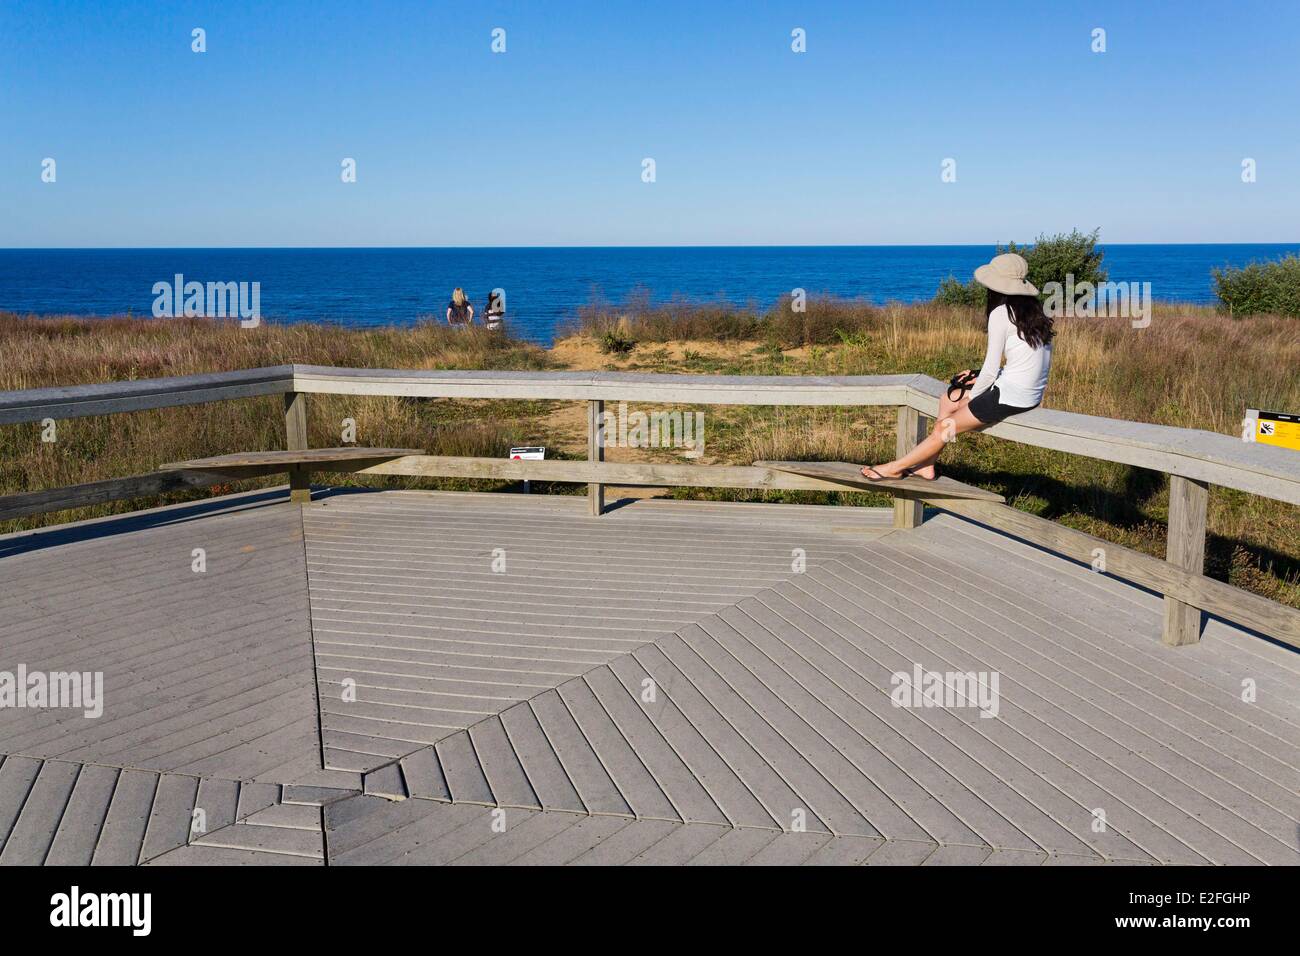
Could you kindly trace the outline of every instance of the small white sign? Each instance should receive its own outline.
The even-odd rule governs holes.
[[[510,448],[510,460],[544,460],[545,456],[545,446],[522,446]]]

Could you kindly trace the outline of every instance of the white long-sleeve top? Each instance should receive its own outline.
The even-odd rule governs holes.
[[[1051,343],[1034,349],[1024,341],[1012,321],[1005,305],[1000,305],[990,314],[988,325],[988,344],[985,360],[971,392],[972,399],[997,384],[1001,404],[1024,408],[1034,407],[1040,404],[1048,378],[1051,359]],[[1005,366],[1001,363],[1005,356]]]

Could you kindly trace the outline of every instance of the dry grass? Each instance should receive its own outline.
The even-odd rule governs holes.
[[[354,367],[543,369],[553,365],[545,350],[478,329],[456,330],[427,323],[412,328],[346,329],[325,325],[263,326],[245,331],[235,323],[188,319],[142,319],[32,318],[0,313],[0,390],[83,384],[220,371],[294,363]],[[38,424],[0,428],[0,494],[53,487],[147,472],[165,462],[216,454],[283,447],[283,415],[278,396],[58,422],[56,442],[42,443]],[[312,445],[339,446],[344,418],[355,419],[358,444],[428,448],[436,453],[503,456],[515,438],[507,419],[488,424],[463,421],[456,403],[381,397],[319,396],[312,399],[309,420]],[[14,530],[138,508],[143,502],[119,502],[106,506],[0,523],[0,530]],[[168,502],[232,490],[224,486],[213,491],[168,496]],[[275,481],[240,483],[241,489]]]
[[[1061,319],[1045,406],[1079,413],[1239,435],[1247,407],[1300,411],[1300,321],[1272,315],[1230,320],[1210,307],[1157,304],[1150,327],[1136,330],[1126,319]],[[680,303],[641,314],[606,308],[588,310],[583,339],[621,321],[624,333],[639,343],[630,354],[605,360],[604,367],[648,371],[692,371],[722,374],[790,374],[863,375],[920,372],[942,379],[981,362],[985,344],[980,311],[931,304],[874,306],[858,302],[810,299],[806,313],[791,313],[786,301],[761,314],[749,308],[716,319],[720,307],[708,306],[693,315]],[[944,458],[953,477],[999,490],[1018,506],[1148,553],[1163,554],[1168,488],[1161,475],[976,435],[961,440]],[[888,417],[852,410],[715,409],[711,419],[710,452],[740,462],[757,458],[879,460],[893,456],[893,423]],[[1216,487],[1211,496],[1208,572],[1270,597],[1300,607],[1300,508]],[[693,344],[726,342],[727,354],[694,355]],[[735,340],[735,331],[752,329],[747,349]],[[560,343],[566,354],[583,354],[578,342]]]
[[[566,367],[724,374],[882,374],[920,372],[940,378],[981,361],[984,340],[978,313],[958,308],[811,300],[806,313],[792,313],[784,302],[767,311],[681,304],[641,311],[592,307],[581,316],[585,331],[547,351],[477,330],[466,332],[433,325],[355,331],[322,325],[268,326],[253,330],[199,320],[35,319],[0,314],[0,390],[88,383],[295,363],[367,367],[520,369]],[[1227,319],[1209,307],[1158,305],[1150,328],[1135,330],[1127,320],[1079,319],[1061,321],[1046,405],[1075,412],[1237,434],[1246,407],[1300,411],[1300,322],[1282,317]],[[233,451],[283,447],[283,423],[277,397],[60,422],[57,444],[41,443],[37,425],[0,428],[0,494],[146,472],[161,462]],[[950,475],[1000,491],[1019,507],[1149,553],[1163,553],[1168,491],[1161,475],[975,435],[961,440],[944,458]],[[553,453],[583,455],[581,434],[566,447],[570,407],[536,402],[482,403],[315,395],[309,415],[312,445],[338,445],[343,418],[355,418],[359,444],[424,447],[433,453],[501,457],[510,444],[547,444]],[[887,410],[707,408],[706,460],[741,464],[762,458],[878,461],[893,455],[893,419]],[[1300,607],[1300,509],[1216,487],[1211,496],[1209,572],[1244,587]],[[152,502],[124,503],[0,524],[4,531],[136,508]],[[613,326],[640,343],[627,355],[602,355],[594,340]],[[882,503],[877,496],[803,495],[785,499]],[[681,496],[764,497],[691,489]]]

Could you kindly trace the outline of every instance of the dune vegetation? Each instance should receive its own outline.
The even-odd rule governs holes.
[[[388,368],[601,369],[703,374],[881,374],[921,372],[942,379],[982,358],[981,312],[975,307],[932,303],[878,306],[862,302],[813,298],[800,313],[785,299],[766,309],[680,302],[588,306],[551,350],[479,329],[464,332],[429,322],[406,328],[349,329],[333,326],[264,324],[256,330],[202,320],[0,317],[0,390],[136,379],[292,363]],[[1300,410],[1300,323],[1285,317],[1228,318],[1212,307],[1158,304],[1150,327],[1135,330],[1127,319],[1060,319],[1053,371],[1044,405],[1081,413],[1239,434],[1245,408]],[[283,447],[283,419],[278,398],[269,397],[59,422],[56,442],[43,442],[39,425],[0,426],[0,495],[140,473],[167,461],[230,452]],[[1150,553],[1163,553],[1168,486],[1160,474],[973,435],[944,454],[949,475],[999,491],[1018,507]],[[585,458],[584,412],[574,403],[527,401],[498,402],[312,396],[309,439],[314,446],[339,445],[342,419],[354,419],[359,444],[426,448],[433,454],[503,457],[511,444],[545,444],[550,457]],[[788,409],[708,407],[705,462],[740,464],[761,458],[878,461],[893,456],[893,410],[852,408]],[[1209,574],[1300,607],[1300,509],[1217,487],[1211,494]],[[661,492],[678,496],[841,504],[884,504],[882,495],[757,492],[681,489]],[[150,499],[2,522],[0,530],[11,531],[162,503]],[[404,487],[507,487],[500,483],[366,478],[365,484]],[[671,460],[675,450],[616,449],[610,458]],[[168,497],[172,500],[229,492],[231,485]],[[580,493],[582,486],[538,487],[533,490]]]

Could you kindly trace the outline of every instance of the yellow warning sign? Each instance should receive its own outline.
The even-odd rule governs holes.
[[[1254,441],[1265,444],[1275,445],[1300,451],[1300,415],[1260,411],[1255,413]]]

